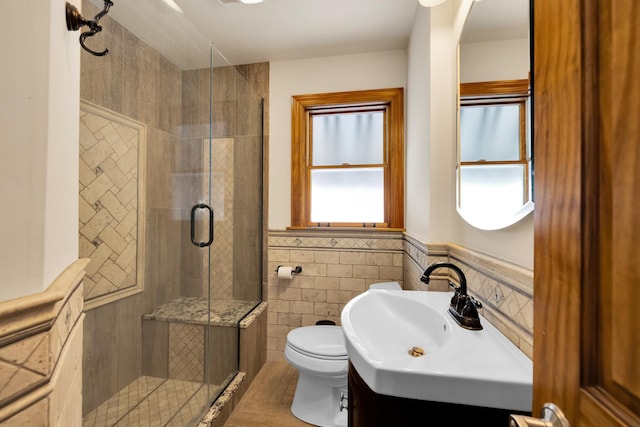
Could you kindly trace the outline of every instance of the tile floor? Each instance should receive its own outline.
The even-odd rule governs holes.
[[[203,384],[192,382],[142,376],[113,396],[85,417],[83,421],[83,427],[153,427],[157,426],[174,427],[183,427],[191,425],[202,415],[200,411],[206,400],[206,390]],[[267,361],[223,427],[309,427],[310,425],[294,417],[290,411],[299,373],[285,361]]]
[[[204,384],[195,382],[167,379],[145,376],[141,376],[106,401],[86,416],[83,421],[83,427],[126,427],[130,426],[141,427],[163,426],[168,427],[183,427],[194,424],[201,415],[207,400],[207,390]]]
[[[290,412],[290,408],[294,395],[298,377],[298,372],[285,361],[268,361],[262,368],[248,389],[246,393],[223,427],[309,427],[310,425],[294,417]]]

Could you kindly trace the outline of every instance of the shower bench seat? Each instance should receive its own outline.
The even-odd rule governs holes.
[[[192,381],[220,385],[226,382],[230,374],[238,371],[238,326],[243,317],[258,305],[258,301],[247,301],[225,300],[213,301],[209,304],[206,298],[198,297],[181,297],[160,306],[142,317],[143,351],[142,371],[144,375],[188,381]],[[205,359],[209,362],[207,370],[205,366]]]

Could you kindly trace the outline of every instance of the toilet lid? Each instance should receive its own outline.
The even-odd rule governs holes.
[[[346,358],[347,356],[342,328],[340,326],[320,325],[297,328],[289,332],[287,336],[287,341],[290,346],[302,353],[328,358]]]

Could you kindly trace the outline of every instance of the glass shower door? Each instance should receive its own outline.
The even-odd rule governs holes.
[[[261,301],[263,263],[262,178],[262,108],[261,99],[240,71],[250,66],[232,67],[183,13],[155,7],[150,2],[119,2],[101,22],[104,30],[96,37],[95,44],[109,47],[110,54],[104,58],[81,53],[81,96],[84,108],[81,112],[80,171],[80,238],[81,256],[93,258],[85,282],[85,309],[83,363],[83,426],[188,426],[197,424],[210,405],[239,371],[239,329],[242,318]],[[82,12],[92,16],[99,11],[93,2],[84,0]],[[149,20],[137,20],[137,16],[154,16]],[[158,23],[145,29],[144,22]]]

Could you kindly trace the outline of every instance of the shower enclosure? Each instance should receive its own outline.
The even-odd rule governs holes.
[[[263,101],[254,82],[245,79],[266,72],[265,64],[232,67],[207,39],[181,14],[160,1],[116,2],[109,15],[101,20],[103,31],[89,41],[99,50],[107,46],[110,55],[98,58],[82,51],[80,131],[80,255],[91,258],[84,284],[85,304],[83,374],[83,426],[193,426],[238,372],[240,320],[260,304],[263,272]],[[101,9],[101,2],[83,1],[82,15],[91,17]],[[180,47],[179,40],[189,37],[189,48]]]

